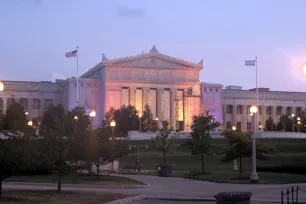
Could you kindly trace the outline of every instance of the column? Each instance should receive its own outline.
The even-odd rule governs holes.
[[[284,115],[286,115],[286,109],[287,107],[286,106],[282,106],[281,109],[281,116]]]
[[[170,115],[171,126],[175,131],[176,129],[176,100],[175,102],[176,94],[176,89],[171,89],[170,96],[170,102],[171,102],[170,106],[171,110]]]
[[[7,106],[7,98],[2,98],[3,102],[3,113],[6,114]]]
[[[237,106],[238,105],[234,104],[232,106],[232,126],[237,126]]]
[[[40,98],[40,106],[39,115],[42,116],[44,115],[44,99],[42,98]]]
[[[135,101],[136,93],[136,89],[134,88],[129,88],[130,100],[130,105],[135,107]]]
[[[27,98],[28,104],[28,109],[27,107],[28,111],[28,118],[32,117],[32,112],[31,114],[32,110],[32,99],[31,98]]]
[[[143,88],[143,112],[145,109],[145,105],[148,104],[148,99],[149,89],[147,88]]]
[[[291,108],[291,114],[295,114],[293,115],[297,116],[296,112],[296,108],[297,107],[293,106]]]
[[[242,117],[241,125],[241,129],[242,131],[246,131],[247,127],[247,120],[248,116],[247,107],[246,105],[241,105],[242,107],[242,114],[241,119]]]
[[[162,110],[163,106],[162,108],[163,104],[163,91],[162,89],[158,89],[157,92],[157,114],[158,120],[157,124],[158,128],[161,128],[162,126],[163,116],[162,118],[163,114],[163,108]]]
[[[276,125],[277,121],[276,112],[277,106],[271,106],[272,108],[272,115],[273,123],[275,123]]]
[[[261,111],[262,115],[260,116],[259,114],[260,119],[259,122],[261,122],[262,129],[263,128],[265,128],[266,115],[268,106],[261,106],[262,108],[262,113]],[[258,129],[259,128],[259,124],[257,124]]]

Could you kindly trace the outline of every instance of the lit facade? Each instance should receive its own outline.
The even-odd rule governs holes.
[[[150,105],[154,118],[158,118],[158,126],[161,127],[161,121],[167,120],[173,128],[188,132],[190,131],[193,115],[198,114],[202,111],[210,111],[221,124],[221,128],[230,128],[234,126],[244,131],[251,129],[252,125],[252,119],[249,112],[249,107],[256,104],[255,90],[243,90],[238,86],[230,86],[224,88],[222,84],[200,82],[199,74],[203,67],[203,59],[198,63],[187,62],[161,53],[154,47],[147,53],[129,57],[109,59],[103,54],[101,62],[82,75],[79,79],[79,105],[86,108],[87,114],[95,110],[94,126],[98,127],[104,118],[105,113],[112,107],[116,109],[124,105],[134,105],[141,115],[146,104]],[[76,78],[69,78],[65,80],[56,80],[56,82],[48,82],[2,81],[4,85],[4,90],[0,92],[0,112],[5,112],[13,100],[17,100],[24,106],[28,119],[42,115],[49,105],[63,104],[66,110],[76,107],[77,86]],[[265,122],[270,115],[276,123],[282,114],[293,114],[298,115],[305,111],[306,105],[306,93],[296,92],[277,92],[266,89],[259,89],[259,125],[265,129]]]

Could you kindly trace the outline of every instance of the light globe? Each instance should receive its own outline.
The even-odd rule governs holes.
[[[4,85],[2,81],[0,81],[0,92],[4,90]]]
[[[111,121],[110,125],[111,127],[115,127],[116,126],[116,122],[114,120],[112,121]]]
[[[250,112],[253,114],[255,114],[257,111],[257,107],[254,105],[253,104],[250,108]]]
[[[92,118],[96,116],[96,113],[93,109],[90,113],[90,117],[92,117]]]
[[[234,126],[232,126],[232,130],[235,131],[236,129],[236,127]]]

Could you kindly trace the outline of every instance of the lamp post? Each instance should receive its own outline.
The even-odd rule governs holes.
[[[234,161],[233,170],[237,171],[238,169],[237,163],[237,159],[234,159]],[[232,126],[232,130],[235,131],[236,131],[237,128],[234,126]]]
[[[94,126],[93,121],[96,115],[96,112],[93,110],[92,110],[89,115],[90,115],[92,128],[93,128],[93,124]]]
[[[139,132],[141,132],[141,121],[142,115],[140,113],[139,118]]]
[[[74,131],[76,134],[76,124],[78,120],[78,116],[74,116],[73,120],[74,118]]]
[[[291,115],[292,119],[292,124],[293,122],[292,129],[293,127],[292,131],[294,132],[294,124],[295,126],[294,121],[295,114],[293,114]]]
[[[114,129],[116,125],[116,123],[113,119],[113,122],[112,120],[110,124],[112,131],[112,141],[114,138]]]
[[[300,117],[297,118],[298,128],[298,132],[300,132],[300,126],[301,124]]]
[[[28,122],[28,126],[32,126],[31,127],[33,126],[33,122],[31,120],[29,121]]]
[[[256,171],[256,143],[255,136],[258,123],[256,125],[254,121],[253,123],[253,130],[252,147],[252,172],[250,178],[251,183],[257,183],[259,179],[258,175]],[[257,106],[253,105],[250,107],[250,111],[252,115],[255,116],[256,113],[257,115]],[[254,120],[254,118],[253,116],[253,122]]]

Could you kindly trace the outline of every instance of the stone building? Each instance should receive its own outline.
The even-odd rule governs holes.
[[[252,128],[252,119],[249,112],[249,107],[256,104],[255,90],[244,90],[239,86],[228,86],[224,88],[222,84],[200,82],[199,74],[203,67],[203,59],[198,63],[189,62],[160,53],[154,45],[149,52],[134,56],[114,59],[108,59],[103,53],[101,62],[79,77],[79,105],[85,107],[88,114],[91,110],[95,110],[94,126],[99,126],[104,118],[104,114],[112,107],[119,108],[123,105],[134,105],[141,115],[146,104],[150,105],[154,116],[158,121],[158,125],[161,126],[161,121],[168,120],[173,128],[189,132],[193,115],[209,110],[222,125],[222,128],[231,128],[234,124],[237,128],[245,131]],[[25,108],[29,119],[42,115],[49,105],[63,104],[66,110],[70,110],[76,106],[77,85],[76,78],[67,78],[69,79],[50,82],[1,81],[5,84],[4,91],[0,92],[0,111],[5,112],[13,100],[18,100]],[[259,124],[264,129],[265,122],[270,115],[276,123],[282,114],[292,114],[299,115],[306,107],[306,93],[294,92],[278,92],[259,88]]]

